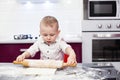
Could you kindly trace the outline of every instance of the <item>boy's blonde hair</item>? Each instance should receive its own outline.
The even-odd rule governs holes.
[[[55,17],[51,16],[46,16],[41,20],[40,25],[41,27],[41,24],[46,25],[44,26],[56,27],[58,30],[59,26],[58,21]]]

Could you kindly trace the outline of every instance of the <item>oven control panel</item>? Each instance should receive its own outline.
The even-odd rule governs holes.
[[[114,25],[110,23],[103,25],[105,24],[100,24],[100,22],[97,26],[99,29],[104,28],[105,28],[109,29],[115,27],[113,28],[119,29],[120,28],[120,24],[119,23],[115,25]]]
[[[84,20],[82,23],[82,27],[83,25],[82,29],[83,33],[85,31],[120,31],[120,20]]]

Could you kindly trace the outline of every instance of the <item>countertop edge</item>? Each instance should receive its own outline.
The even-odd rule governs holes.
[[[33,43],[37,40],[0,40],[0,44],[11,44],[14,43],[12,44],[21,43]],[[64,40],[68,43],[82,43],[82,40],[80,39],[76,40]]]

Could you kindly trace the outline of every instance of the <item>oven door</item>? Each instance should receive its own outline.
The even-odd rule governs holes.
[[[120,60],[120,34],[94,34],[93,36],[96,38],[92,39],[92,62],[119,62]]]
[[[120,62],[120,33],[118,32],[111,32],[107,33],[109,32],[103,32],[101,33],[97,32],[99,33],[93,32],[87,32],[89,33],[85,32],[87,33],[83,33],[82,44],[83,47],[82,48],[83,53],[82,54],[82,61],[84,62],[88,62],[86,63],[91,62]]]

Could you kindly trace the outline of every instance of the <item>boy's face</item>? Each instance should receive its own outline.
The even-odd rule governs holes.
[[[46,25],[41,25],[40,28],[40,33],[45,43],[46,42],[48,44],[55,42],[56,39],[59,34],[60,31],[55,27],[50,27],[49,25],[45,26]],[[54,24],[53,26],[55,26]]]

